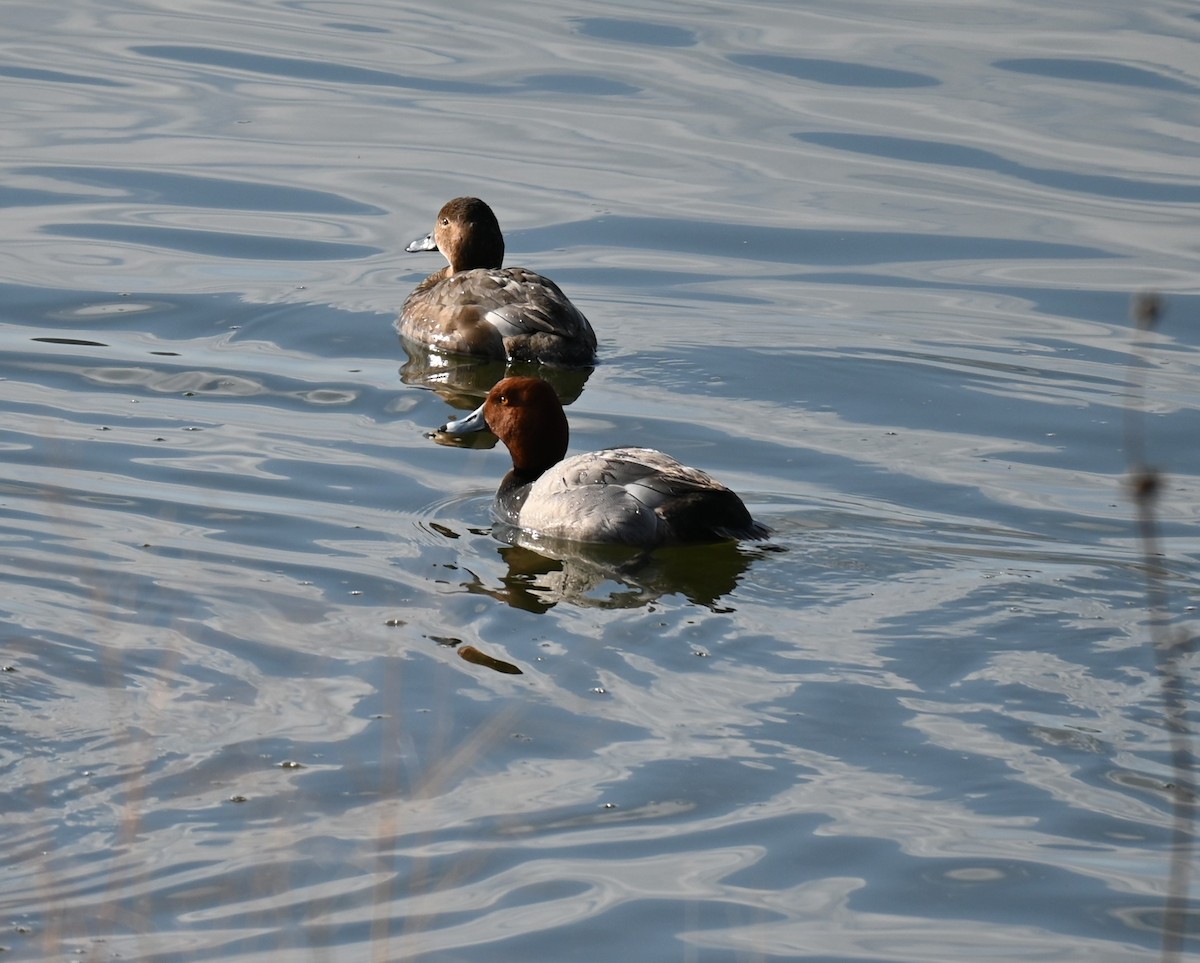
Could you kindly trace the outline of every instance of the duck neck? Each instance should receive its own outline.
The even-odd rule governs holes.
[[[450,273],[455,273],[479,268],[498,269],[502,267],[504,252],[504,242],[502,236],[498,234],[493,235],[485,231],[480,231],[478,235],[465,240],[455,253]]]
[[[508,442],[513,466],[510,474],[522,484],[530,484],[564,458],[569,444],[569,428],[565,414],[559,406],[538,410],[536,415],[530,414],[523,428],[524,439],[515,444]]]

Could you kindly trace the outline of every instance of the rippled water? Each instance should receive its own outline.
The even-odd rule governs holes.
[[[368,2],[11,3],[0,26],[5,253],[0,305],[0,569],[6,586],[0,631],[0,943],[6,959],[245,960],[1158,960],[1168,881],[1173,771],[1144,595],[1147,564],[1123,489],[1126,426],[1168,476],[1157,506],[1171,630],[1194,634],[1200,528],[1197,106],[1199,17],[1190,4],[847,3],[414,5]],[[552,275],[593,320],[603,361],[588,377],[562,378],[576,450],[633,442],[664,448],[733,485],[776,534],[768,543],[635,555],[538,554],[497,539],[487,509],[506,462],[503,450],[439,447],[424,433],[473,403],[501,371],[405,353],[390,324],[400,300],[437,259],[399,254],[447,198],[470,191],[492,203],[509,235],[509,258]],[[1145,288],[1167,296],[1163,325],[1135,349],[1127,316],[1131,295]],[[1200,952],[1194,898],[1183,949]],[[1195,657],[1181,668],[1192,699]]]

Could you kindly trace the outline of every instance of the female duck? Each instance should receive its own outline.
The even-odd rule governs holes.
[[[588,320],[551,280],[521,267],[503,268],[504,239],[492,208],[476,197],[458,197],[446,203],[439,212],[433,232],[405,247],[408,252],[439,250],[449,262],[447,267],[431,274],[407,297],[397,324],[402,336],[444,351],[515,361],[532,361],[562,365],[590,365],[595,361],[596,339]]]
[[[493,507],[497,516],[506,523],[538,535],[577,541],[652,546],[667,543],[716,541],[733,538],[764,539],[770,530],[753,520],[739,496],[703,472],[683,465],[663,452],[644,448],[616,448],[565,458],[569,432],[565,414],[552,387],[540,378],[508,377],[494,385],[480,409],[440,429],[457,435],[488,428],[508,447],[514,465],[501,484]]]

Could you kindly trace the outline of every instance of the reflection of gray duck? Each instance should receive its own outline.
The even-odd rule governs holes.
[[[474,197],[459,197],[448,202],[440,209],[433,232],[407,245],[408,252],[439,250],[450,263],[421,282],[406,299],[397,326],[404,337],[442,351],[561,365],[590,365],[595,361],[596,338],[586,317],[573,305],[553,281],[521,267],[503,268],[504,240],[497,220],[489,205]]]
[[[541,536],[578,541],[649,546],[670,543],[766,538],[770,530],[754,521],[739,496],[707,475],[651,448],[616,448],[565,458],[570,433],[565,414],[551,386],[539,378],[509,377],[494,385],[482,406],[468,416],[443,426],[444,432],[463,433],[489,428],[508,447],[514,466],[501,483],[494,505],[497,516],[506,523]]]
[[[559,541],[530,536],[514,528],[501,525],[495,535],[507,543],[498,549],[508,568],[508,574],[502,578],[503,589],[490,590],[478,585],[468,590],[497,597],[512,607],[540,613],[565,600],[578,606],[610,609],[642,607],[665,595],[680,594],[691,602],[717,611],[719,600],[733,591],[754,557],[764,549],[748,549],[732,540],[711,543],[652,548]]]

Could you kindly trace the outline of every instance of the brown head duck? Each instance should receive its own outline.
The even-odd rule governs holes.
[[[517,361],[533,361],[556,365],[586,366],[595,362],[596,338],[588,321],[552,280],[522,267],[503,267],[504,239],[495,214],[485,202],[475,197],[458,197],[444,204],[438,214],[433,232],[407,245],[407,252],[441,251],[449,265],[425,278],[406,299],[397,326],[403,336],[441,351]]]

